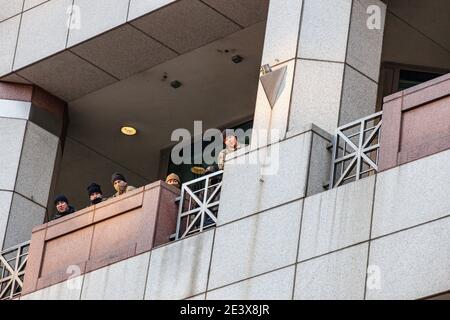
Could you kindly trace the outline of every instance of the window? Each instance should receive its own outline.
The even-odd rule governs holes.
[[[424,72],[400,69],[399,79],[398,84],[398,91],[404,90],[411,87],[419,84],[433,79],[442,75],[443,74],[432,73],[428,72]]]
[[[183,164],[177,165],[173,163],[169,155],[169,162],[168,169],[165,175],[172,173],[176,173],[180,178],[182,183],[202,176],[202,174],[198,174],[193,172],[192,167],[200,167],[205,168],[209,165],[203,162],[201,163],[194,163],[195,156],[194,151],[194,142],[191,146],[191,156],[192,154],[191,163],[193,164]],[[231,129],[240,129],[245,132],[253,127],[253,120],[251,120],[230,128]],[[239,143],[247,145],[250,144],[250,137],[247,135],[240,135],[238,130],[238,139]],[[211,141],[202,141],[202,152]],[[215,154],[216,162],[218,154]]]
[[[381,70],[377,104],[377,111],[382,110],[382,102],[384,97],[430,80],[440,76],[449,72],[449,70],[427,68],[425,67],[404,65],[392,63],[383,63]]]

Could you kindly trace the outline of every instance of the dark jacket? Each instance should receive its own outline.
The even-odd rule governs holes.
[[[105,201],[109,199],[105,197],[102,197],[100,202],[98,203],[104,202]],[[89,206],[95,205],[94,202],[93,204],[91,200],[91,204],[90,202]]]
[[[74,213],[77,210],[74,207],[69,205],[67,210],[65,212],[61,213],[57,211],[53,219],[54,220],[58,219],[67,215],[70,214]]]

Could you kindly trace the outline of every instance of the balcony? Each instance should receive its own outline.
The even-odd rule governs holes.
[[[440,77],[384,98],[383,111],[358,120],[338,128],[334,140],[333,147],[331,177],[331,188],[362,178],[380,171],[384,171],[439,152],[450,149],[450,73]]]
[[[27,294],[63,281],[70,278],[73,267],[83,274],[149,251],[158,246],[168,243],[174,237],[178,240],[213,227],[216,223],[222,188],[223,170],[183,184],[181,191],[162,182],[156,182],[121,196],[79,211],[72,215],[35,227],[32,234],[31,244],[25,243],[2,252],[0,256],[0,299],[14,299],[22,293]],[[331,186],[335,187],[406,163],[450,148],[450,74],[412,88],[386,97],[383,111],[338,128],[333,147]]]
[[[23,289],[24,294],[61,282],[69,278],[73,274],[68,270],[74,270],[78,275],[83,274],[148,251],[155,247],[170,241],[170,237],[175,231],[177,218],[176,214],[177,208],[175,201],[179,194],[179,190],[162,182],[156,182],[121,196],[81,210],[73,214],[36,227],[33,229]]]

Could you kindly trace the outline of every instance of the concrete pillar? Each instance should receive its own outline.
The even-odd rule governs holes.
[[[269,141],[273,142],[283,139],[288,131],[299,130],[311,122],[332,134],[337,127],[375,112],[386,6],[382,1],[374,0],[271,0],[269,10],[262,61],[261,65],[270,65],[272,72],[262,75],[259,87],[254,120],[254,138],[259,129],[276,129],[280,133],[270,135]],[[265,145],[264,137],[257,136],[261,139],[252,139],[253,147]]]
[[[6,249],[25,241],[31,239],[31,229],[45,221],[49,199],[49,194],[54,186],[57,164],[61,155],[61,143],[66,121],[66,103],[39,88],[31,85],[0,82],[0,248]]]

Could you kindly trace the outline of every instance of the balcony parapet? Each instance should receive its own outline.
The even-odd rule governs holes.
[[[121,196],[81,210],[72,215],[67,216],[36,227],[32,231],[31,243],[22,294],[27,294],[74,277],[151,250],[152,248],[169,242],[170,235],[175,232],[177,220],[177,205],[174,200],[179,196],[179,190],[160,181],[134,190]]]
[[[450,73],[435,79],[391,95],[384,98],[383,113],[383,130],[380,141],[380,148],[379,171],[383,171],[450,148]]]

